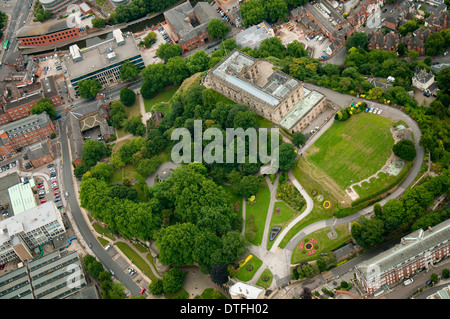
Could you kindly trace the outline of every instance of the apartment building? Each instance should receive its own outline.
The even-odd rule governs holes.
[[[449,256],[450,252],[450,219],[426,230],[420,229],[402,238],[401,243],[390,249],[355,266],[355,271],[356,277],[362,287],[369,296],[373,295],[390,287],[389,286],[398,284],[417,273],[425,269],[429,269],[436,263]]]

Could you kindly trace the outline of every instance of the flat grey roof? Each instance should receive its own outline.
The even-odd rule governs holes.
[[[76,78],[85,74],[87,74],[116,63],[126,60],[141,53],[140,52],[136,45],[133,36],[128,36],[124,34],[124,38],[125,44],[121,45],[117,45],[116,40],[113,38],[100,43],[91,47],[80,50],[82,58],[83,59],[75,63],[71,57],[65,59],[65,62],[69,76],[72,79]],[[110,61],[107,56],[110,47],[117,57],[114,60]]]
[[[268,30],[269,26],[264,22],[253,26],[242,31],[236,35],[236,40],[237,44],[241,47],[250,47],[254,49],[258,47],[262,41],[270,37],[268,34]]]
[[[302,99],[287,113],[285,117],[280,120],[279,125],[280,125],[289,130],[311,110],[324,96],[324,95],[316,91],[312,91]]]

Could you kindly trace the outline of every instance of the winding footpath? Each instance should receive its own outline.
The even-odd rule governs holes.
[[[303,188],[290,170],[288,174],[290,180],[303,196],[306,202],[306,207],[305,211],[288,224],[276,238],[271,250],[267,250],[267,238],[270,232],[270,221],[272,216],[274,204],[276,200],[276,191],[278,184],[279,173],[273,185],[269,181],[268,184],[270,189],[271,197],[266,220],[262,244],[258,246],[251,246],[249,249],[251,254],[255,255],[264,262],[248,283],[255,285],[264,270],[268,268],[273,273],[273,281],[268,289],[275,289],[289,281],[291,276],[290,271],[292,253],[302,239],[306,236],[316,231],[326,227],[332,227],[342,224],[349,224],[355,221],[361,216],[367,215],[373,211],[373,204],[351,215],[341,218],[334,218],[318,221],[307,226],[290,239],[283,250],[278,247],[280,243],[289,231],[293,227],[310,213],[314,206],[313,200]],[[417,123],[402,111],[383,104],[370,102],[372,106],[377,107],[405,122],[411,130],[413,134],[417,154],[410,172],[403,182],[396,190],[379,202],[382,206],[390,199],[399,198],[408,187],[411,186],[420,171],[424,158],[424,148],[418,145],[421,137],[421,132]],[[315,86],[311,88],[318,91],[327,96],[332,100],[340,100],[342,104],[341,107],[348,105],[354,100],[354,97],[340,94],[328,89]],[[334,123],[330,120],[321,130],[318,134],[313,135],[306,143],[299,152],[298,156],[300,156]],[[339,99],[333,99],[333,95],[339,95]],[[243,214],[245,219],[245,203],[244,201]]]

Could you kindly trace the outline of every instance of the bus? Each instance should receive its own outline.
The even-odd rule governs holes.
[[[7,50],[9,46],[9,41],[7,40],[5,40],[3,48],[5,49],[3,50]]]

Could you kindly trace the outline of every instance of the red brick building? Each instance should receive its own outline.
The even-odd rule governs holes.
[[[369,296],[383,291],[400,283],[421,271],[431,269],[437,263],[450,255],[450,219],[424,231],[420,229],[402,238],[401,243],[388,250],[385,251],[355,266],[355,273],[358,281]]]
[[[53,123],[47,113],[44,112],[38,115],[32,115],[10,123],[0,126],[0,135],[1,139],[0,150],[0,155],[7,157],[12,156],[11,152],[14,153],[18,150],[22,149],[27,146],[37,143],[50,137],[55,131]]]
[[[189,1],[188,1],[168,11],[164,12],[164,16],[166,21],[166,30],[173,41],[181,46],[184,52],[188,51],[204,44],[210,41],[209,35],[207,29],[208,23],[213,19],[219,19],[223,20],[215,8],[206,2],[198,2],[193,8]]]
[[[34,168],[36,168],[51,162],[54,160],[54,156],[53,152],[52,147],[50,144],[50,139],[47,139],[47,141],[43,141],[32,145],[28,147],[27,154],[28,159],[31,163]]]
[[[76,25],[73,16],[70,20],[66,19],[45,23],[35,26],[25,26],[19,29],[17,33],[17,38],[19,43],[19,47],[31,47],[48,45],[69,40],[80,36],[79,28]]]

